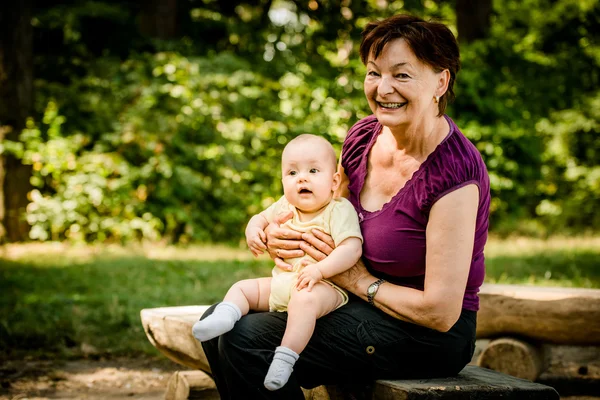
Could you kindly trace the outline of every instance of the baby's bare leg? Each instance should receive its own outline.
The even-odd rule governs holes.
[[[224,302],[230,302],[236,304],[239,308],[242,314],[245,315],[251,310],[256,311],[269,311],[269,297],[271,289],[271,277],[267,278],[262,278],[242,280],[234,284],[225,295]]]
[[[305,289],[298,291],[293,289],[291,298],[288,308],[288,317],[286,329],[282,341],[282,346],[286,347],[299,354],[304,350],[313,333],[317,319],[333,311],[341,304],[343,300],[339,292],[327,283],[320,282],[314,286],[310,292]]]
[[[309,293],[306,289],[298,291],[294,289],[288,307],[288,320],[281,346],[278,346],[264,382],[266,388],[270,390],[278,390],[286,384],[293,370],[293,367],[299,356],[298,354],[304,350],[313,333],[317,319],[336,309],[343,301],[341,295],[327,283],[318,282]]]
[[[224,301],[219,304],[211,315],[204,319],[195,323],[192,330],[194,337],[200,341],[207,341],[223,334],[231,330],[237,321],[251,309],[257,311],[267,311],[270,288],[271,278],[259,278],[240,281],[233,285],[225,296]]]

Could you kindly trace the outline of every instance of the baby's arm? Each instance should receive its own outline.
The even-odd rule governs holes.
[[[362,251],[362,240],[356,237],[349,237],[341,242],[324,260],[307,266],[303,268],[299,275],[296,287],[299,291],[305,287],[310,291],[315,284],[321,280],[329,278],[347,270],[355,265],[361,257]]]
[[[245,233],[247,243],[253,255],[256,256],[263,254],[266,249],[266,236],[264,230],[269,223],[265,216],[260,213],[253,216],[249,221],[246,228]]]

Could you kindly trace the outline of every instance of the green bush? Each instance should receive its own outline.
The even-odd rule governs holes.
[[[114,59],[115,66],[94,69],[106,73],[87,76],[73,82],[67,92],[69,96],[77,95],[81,118],[98,107],[97,119],[113,118],[84,131],[72,128],[85,126],[82,121],[73,121],[70,132],[63,129],[67,121],[58,108],[56,99],[48,103],[41,123],[31,122],[20,138],[24,146],[23,161],[33,166],[32,182],[36,188],[32,193],[27,218],[32,227],[30,237],[36,240],[124,241],[138,239],[180,241],[238,241],[249,216],[259,211],[276,199],[281,193],[279,164],[281,150],[289,138],[304,132],[318,132],[338,145],[349,126],[347,122],[351,113],[330,96],[326,87],[314,88],[307,84],[303,72],[287,73],[276,80],[253,72],[248,62],[225,52],[210,58],[187,58],[175,53],[139,54],[122,63]],[[74,105],[74,98],[61,100]],[[97,127],[110,127],[105,132]]]
[[[265,19],[261,1],[253,5],[243,2],[231,10],[217,2],[181,5],[190,14],[182,20],[180,38],[154,41],[134,31],[137,10],[129,5],[106,0],[72,5],[52,4],[38,9],[33,22],[36,34],[58,39],[49,48],[36,48],[36,118],[28,122],[20,143],[2,143],[0,150],[13,152],[33,167],[31,202],[27,211],[33,240],[129,241],[143,239],[185,243],[201,241],[240,241],[246,220],[281,195],[279,161],[281,149],[291,137],[304,132],[322,134],[338,148],[350,125],[370,113],[362,89],[364,70],[357,53],[360,31],[368,20],[403,11],[444,19],[453,30],[454,10],[450,2],[389,1],[387,8],[374,1],[308,8],[304,1],[275,2],[270,6],[282,12],[278,20]],[[597,30],[600,1],[526,0],[494,3],[490,34],[485,39],[461,44],[462,68],[457,80],[457,99],[448,112],[481,152],[491,175],[491,229],[498,234],[544,235],[598,230],[599,173],[598,168],[600,52]],[[114,34],[97,38],[92,29],[99,26],[110,26]]]

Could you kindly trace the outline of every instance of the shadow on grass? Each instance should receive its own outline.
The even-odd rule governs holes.
[[[0,259],[0,357],[20,357],[24,356],[72,358],[87,354],[91,356],[157,354],[146,338],[140,322],[139,313],[141,309],[154,307],[211,304],[221,299],[231,284],[238,280],[261,276],[269,276],[272,265],[269,260],[231,261],[166,260],[149,259],[141,256],[110,256],[76,261],[67,257],[53,255],[46,257],[39,256],[14,260]],[[487,283],[530,284],[553,286],[600,288],[600,251],[560,249],[527,256],[498,255],[487,259]]]
[[[86,351],[100,354],[127,355],[138,353],[156,353],[145,337],[138,314],[142,308],[202,304],[210,304],[222,299],[230,285],[239,280],[259,276],[266,276],[270,273],[271,263],[263,261],[171,261],[148,259],[142,257],[97,259],[89,262],[67,264],[63,259],[55,262],[42,260],[24,261],[0,261],[0,357],[14,357],[26,354],[40,356],[57,353],[64,357],[81,355],[83,343]]]

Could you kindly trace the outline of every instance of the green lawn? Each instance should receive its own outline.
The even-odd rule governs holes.
[[[139,318],[141,308],[214,303],[221,298],[232,283],[240,279],[270,274],[271,264],[267,259],[254,260],[245,250],[216,247],[167,248],[156,246],[126,248],[105,246],[99,247],[85,246],[69,247],[59,244],[30,245],[0,246],[0,358],[28,356],[78,357],[81,353],[82,344],[91,345],[104,355],[157,354],[146,339]],[[600,288],[600,238],[542,240],[514,239],[509,241],[491,240],[486,250],[487,282]]]

